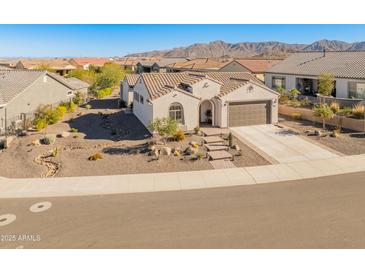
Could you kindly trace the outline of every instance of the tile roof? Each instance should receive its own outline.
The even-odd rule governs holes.
[[[72,89],[76,90],[78,89],[89,88],[91,85],[88,83],[77,78],[73,77],[69,78],[65,78],[66,81],[68,85],[72,87]]]
[[[72,59],[76,64],[81,66],[90,64],[91,65],[98,65],[102,66],[106,63],[112,61],[108,58],[91,58],[85,57],[87,58],[72,58]]]
[[[44,71],[40,71],[18,70],[4,70],[0,72],[0,105],[5,104],[9,102],[16,96],[42,76],[47,73]]]
[[[35,70],[17,70],[0,70],[0,105],[5,104],[11,101],[15,97],[23,91],[41,77],[47,75],[52,78],[69,88],[72,89],[74,88],[67,82],[65,78],[54,73],[50,73],[45,71]]]
[[[137,62],[142,64],[140,65],[146,66],[148,67],[154,65],[152,64],[156,64],[160,67],[165,67],[171,65],[175,65],[173,64],[180,62],[184,62],[188,60],[185,58],[175,57],[177,58],[162,58],[158,60],[145,60],[147,61],[142,60],[139,62]]]
[[[76,69],[76,67],[71,64],[67,58],[42,58],[38,59],[22,59],[18,62],[21,62],[26,69],[36,69],[40,66],[48,66],[55,70],[72,69]]]
[[[130,87],[134,87],[136,84],[140,76],[139,74],[126,74],[124,80],[126,80],[128,84]]]
[[[307,75],[316,76],[323,72],[333,73],[337,78],[350,78],[365,79],[365,51],[328,51],[324,52],[299,52],[293,54],[283,61],[267,70],[268,73],[276,73],[300,75]]]
[[[253,73],[263,73],[270,68],[275,65],[282,61],[283,60],[277,60],[249,59],[239,59],[232,61],[232,62],[236,62],[243,66],[249,70]],[[227,65],[231,63],[230,61]]]
[[[219,69],[227,64],[227,62],[222,62],[218,60],[211,58],[196,58],[198,59],[193,59],[188,61],[182,62],[178,62],[168,66],[170,68],[172,68],[184,70],[219,70]]]
[[[199,72],[183,72],[179,73],[146,73],[140,74],[146,86],[152,101],[162,96],[167,94],[173,90],[171,89],[178,88],[182,84],[186,84],[191,85],[200,81],[204,79],[210,79],[221,84],[220,93],[218,96],[223,96],[227,94],[249,82],[253,82],[257,83],[261,85],[260,81],[256,77],[249,73],[243,72],[209,72],[205,73]]]

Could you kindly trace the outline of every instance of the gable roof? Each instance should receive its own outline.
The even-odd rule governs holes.
[[[38,59],[32,58],[34,59],[22,59],[17,63],[21,63],[25,69],[36,69],[40,66],[48,66],[53,69],[57,70],[70,69],[76,69],[76,67],[71,64],[70,65],[69,59],[63,58],[42,58]]]
[[[91,86],[90,84],[86,82],[74,77],[69,77],[71,78],[65,78],[66,81],[70,87],[75,90],[79,89],[88,88]]]
[[[126,74],[124,79],[130,87],[134,87],[136,84],[140,76],[139,74]]]
[[[106,63],[112,61],[108,58],[90,58],[84,57],[86,58],[74,58],[70,59],[73,60],[77,65],[82,66],[90,64],[91,65],[95,65],[102,66]]]
[[[69,88],[72,89],[70,85],[65,81],[64,81],[56,74],[52,74],[45,71],[33,70],[2,70],[0,73],[0,105],[5,104],[11,101],[11,100],[30,86],[38,79],[46,75],[54,79]]]
[[[167,67],[183,70],[197,70],[195,71],[202,70],[219,70],[219,69],[227,64],[227,62],[222,62],[218,60],[211,58],[197,58],[195,59],[190,60],[183,62],[178,62],[170,65]]]
[[[225,67],[234,62],[236,62],[247,69],[253,73],[263,73],[270,68],[275,65],[282,61],[283,60],[276,60],[258,59],[236,59],[229,63],[224,66]]]
[[[325,52],[300,52],[292,54],[286,59],[267,70],[268,73],[275,73],[299,75],[303,75],[318,76],[320,73],[325,72],[333,73],[337,78],[350,78],[365,79],[365,51],[327,51]]]
[[[148,92],[150,96],[150,100],[152,101],[158,98],[171,92],[174,88],[178,88],[181,84],[185,84],[192,85],[200,81],[207,79],[217,82],[221,85],[220,90],[220,94],[217,96],[223,96],[246,84],[250,82],[261,84],[252,74],[245,72],[209,72],[205,73],[199,72],[183,72],[179,73],[144,73],[140,75],[145,84]]]

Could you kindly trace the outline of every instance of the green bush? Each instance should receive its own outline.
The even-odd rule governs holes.
[[[154,119],[152,123],[149,125],[149,129],[151,129],[153,131],[158,133],[164,140],[165,143],[167,139],[167,137],[176,135],[177,129],[177,121],[171,118],[165,118],[165,117],[161,119],[159,118]]]
[[[112,94],[113,89],[111,88],[104,88],[106,89],[102,89],[94,91],[94,95],[98,98],[101,99],[99,98],[103,98]]]
[[[77,133],[78,131],[79,130],[75,128],[71,128],[70,131],[72,133]]]
[[[323,127],[324,130],[326,128],[326,124],[325,123],[327,119],[330,119],[334,117],[335,115],[330,107],[326,104],[317,104],[319,105],[315,105],[313,109],[313,115],[322,119]]]
[[[43,129],[47,126],[47,123],[45,118],[43,118],[37,117],[39,118],[35,118],[35,121],[34,119],[33,123],[37,131],[41,131]]]
[[[177,141],[179,142],[184,140],[185,139],[185,135],[183,131],[182,130],[178,130],[175,134],[174,136]]]
[[[338,114],[341,114],[346,116],[350,116],[352,115],[352,111],[353,111],[351,107],[345,107],[341,109],[338,111]]]
[[[77,91],[73,99],[71,100],[77,105],[81,105],[85,103],[85,96],[79,91]]]
[[[67,112],[71,113],[75,112],[76,108],[76,105],[72,100],[68,102],[61,102],[59,106],[65,107],[67,110]]]
[[[287,104],[290,100],[288,96],[286,95],[281,95],[279,99],[279,103],[282,104]]]
[[[298,95],[302,93],[297,89],[291,89],[288,93],[290,98],[292,99],[297,98]]]

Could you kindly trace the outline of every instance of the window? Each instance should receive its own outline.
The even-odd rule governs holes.
[[[144,97],[142,96],[140,96],[140,103],[143,104],[144,102]]]
[[[172,103],[169,109],[169,117],[176,120],[178,123],[183,124],[184,124],[184,117],[183,108],[181,104],[177,103]]]
[[[349,98],[365,99],[365,82],[349,82],[348,87],[348,94]]]
[[[134,101],[140,102],[139,101],[139,94],[136,92],[134,92]]]
[[[285,77],[273,76],[272,79],[272,88],[275,89],[280,88],[284,88],[285,90]]]

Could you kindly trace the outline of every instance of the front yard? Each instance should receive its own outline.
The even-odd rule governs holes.
[[[124,111],[117,108],[117,96],[111,96],[90,102],[91,109],[80,107],[75,113],[67,114],[62,121],[48,127],[42,132],[32,132],[28,136],[16,138],[8,149],[0,151],[0,159],[1,165],[0,176],[12,178],[31,178],[56,176],[61,177],[108,175],[143,173],[168,172],[213,169],[206,155],[206,151],[202,144],[201,136],[193,134],[189,135],[181,142],[168,142],[167,146],[172,149],[171,155],[161,155],[157,157],[151,153],[151,141],[155,140],[133,114]],[[247,166],[269,164],[261,156],[237,140],[233,142],[241,148],[240,153],[231,152],[237,156],[233,162],[236,166]],[[184,151],[189,147],[191,142],[199,144],[197,151],[201,156],[200,160],[190,155],[174,155],[174,150]],[[58,135],[53,144],[40,144],[39,141],[47,135]],[[92,161],[87,158],[97,154],[103,159]],[[159,143],[155,147],[161,148],[166,145]]]
[[[340,134],[336,137],[331,137],[329,133],[326,137],[320,137],[315,135],[314,132],[316,130],[322,131],[322,124],[308,121],[304,120],[299,120],[286,116],[280,116],[280,124],[291,128],[312,141],[317,142],[323,145],[346,155],[352,155],[361,154],[365,153],[365,135],[361,132],[356,132],[343,129]],[[328,129],[335,127],[328,126]]]

